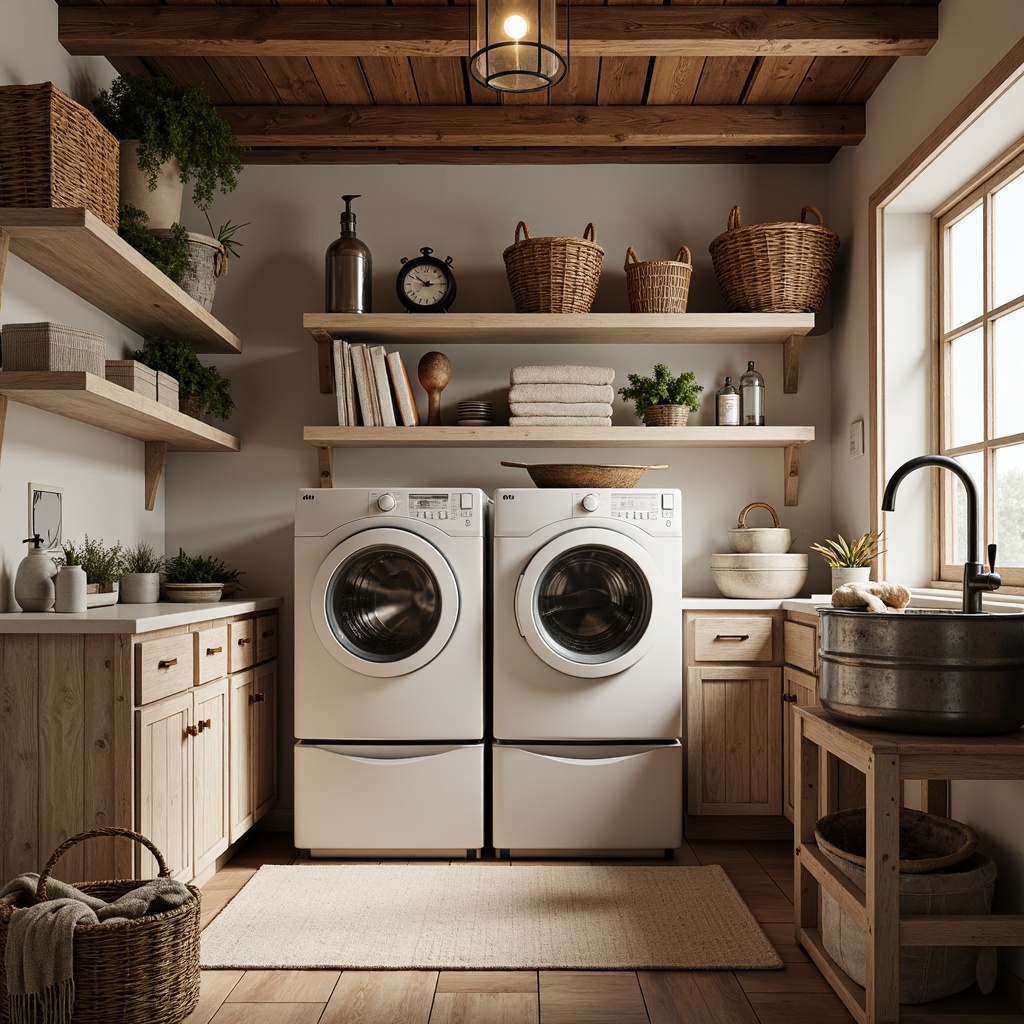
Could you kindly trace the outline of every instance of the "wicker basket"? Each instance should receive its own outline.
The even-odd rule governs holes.
[[[690,409],[687,405],[654,405],[646,408],[643,414],[644,426],[683,426],[687,425]]]
[[[740,206],[734,206],[729,215],[728,230],[712,240],[709,247],[715,272],[729,311],[734,312],[818,312],[830,279],[839,245],[838,235],[823,226],[821,214],[812,206],[802,207],[800,222],[776,222],[740,227]],[[817,219],[817,224],[803,223],[809,210]]]
[[[596,244],[596,232],[593,223],[587,225],[583,237],[552,237],[530,238],[525,222],[521,221],[516,226],[514,243],[504,250],[503,255],[509,284],[518,313],[585,313],[590,311],[599,281],[604,250]]]
[[[501,466],[526,469],[535,485],[542,488],[563,487],[634,488],[647,470],[668,469],[667,465],[545,464],[529,464],[502,460]]]
[[[0,206],[26,208],[88,208],[114,230],[118,228],[119,146],[113,135],[89,111],[48,82],[34,85],[12,85],[0,87]]]
[[[107,380],[135,393],[155,401],[157,396],[157,374],[155,370],[135,360],[106,360],[105,367],[105,374]]]
[[[87,372],[101,377],[105,376],[105,338],[101,335],[54,322],[5,324],[2,329],[2,345],[3,369],[10,371],[42,371]]]
[[[640,262],[634,249],[629,247],[626,254],[625,271],[630,310],[634,313],[685,313],[692,270],[690,250],[685,245],[680,247],[675,260]]]
[[[199,945],[201,895],[198,888],[188,885],[193,898],[173,910],[131,920],[75,927],[73,942],[73,973],[75,985],[73,1024],[177,1024],[190,1014],[198,1002],[200,984]],[[75,844],[98,836],[125,836],[147,847],[156,859],[160,878],[170,877],[170,871],[159,850],[146,837],[124,828],[112,827],[83,832],[66,840],[54,851],[39,877],[37,899],[46,900],[46,882],[58,858]],[[79,882],[76,887],[88,894],[111,902],[144,884],[139,880]],[[9,923],[15,911],[25,906],[25,894],[11,894],[0,901],[0,964],[4,963]],[[0,970],[0,1024],[9,1024],[10,1016],[6,972]]]

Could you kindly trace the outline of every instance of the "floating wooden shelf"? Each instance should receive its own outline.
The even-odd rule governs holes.
[[[782,314],[728,313],[636,314],[629,313],[553,314],[483,313],[437,314],[384,313],[380,314],[304,314],[303,325],[318,344],[321,393],[334,393],[330,340],[341,338],[348,341],[393,344],[620,344],[781,344],[783,348],[785,393],[797,393],[801,339],[815,326],[813,313]]]
[[[145,490],[147,510],[152,510],[167,451],[212,452],[233,452],[241,450],[238,438],[92,374],[81,372],[54,372],[0,371],[0,444],[1,448],[8,399],[145,442]]]
[[[800,448],[814,439],[814,428],[810,426],[769,427],[563,427],[362,427],[306,426],[303,440],[318,449],[321,486],[334,486],[333,448],[442,448],[446,447],[529,448],[571,447],[576,448],[780,448],[784,450],[785,502],[788,507],[798,503]]]
[[[28,209],[0,207],[0,234],[7,233],[11,252],[138,334],[171,337],[189,341],[197,352],[240,353],[242,341],[91,212],[81,208],[57,209]]]

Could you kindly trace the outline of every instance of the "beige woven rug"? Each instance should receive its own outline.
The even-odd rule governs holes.
[[[721,867],[482,864],[463,863],[438,865],[361,865],[311,864],[262,867],[201,934],[201,964],[207,968],[462,969],[779,969],[782,962]]]

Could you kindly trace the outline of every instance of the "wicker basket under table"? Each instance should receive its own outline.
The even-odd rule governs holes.
[[[192,1012],[198,1002],[200,985],[199,946],[201,894],[198,888],[188,885],[193,898],[173,910],[128,921],[76,926],[73,941],[75,999],[72,1024],[178,1024]],[[40,874],[37,899],[46,899],[46,881],[60,856],[75,844],[101,836],[123,836],[145,845],[157,860],[160,878],[170,877],[170,871],[160,851],[144,836],[124,828],[112,827],[78,833],[58,846]],[[88,894],[111,902],[143,884],[140,880],[77,882],[76,887]],[[0,900],[0,965],[4,964],[9,923],[15,911],[25,905],[16,902],[18,897],[12,894]],[[0,969],[0,1024],[9,1024],[10,1016],[6,972]]]
[[[119,143],[88,109],[77,103],[50,82],[31,85],[9,85],[0,87],[0,206],[24,208],[88,208],[116,232],[118,226],[119,166]]]

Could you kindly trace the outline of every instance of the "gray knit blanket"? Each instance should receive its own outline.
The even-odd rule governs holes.
[[[47,900],[14,911],[9,920],[6,947],[6,971],[11,1024],[70,1024],[74,1007],[73,947],[74,930],[77,925],[112,924],[140,918],[179,907],[193,896],[187,886],[173,879],[159,878],[144,883],[110,903],[50,877],[47,881]],[[0,898],[12,893],[25,894],[34,901],[39,876],[33,872],[18,876],[0,891]]]

